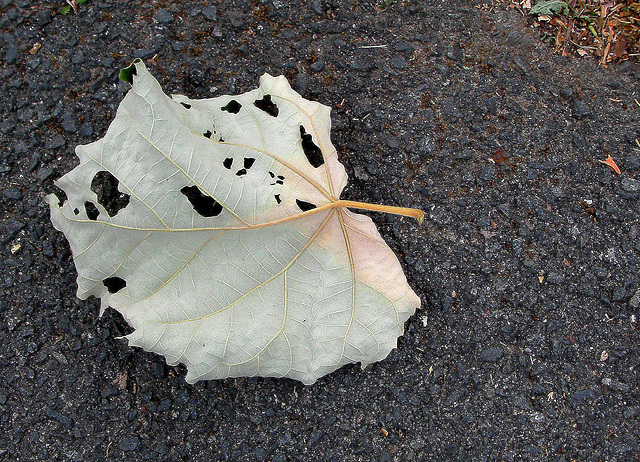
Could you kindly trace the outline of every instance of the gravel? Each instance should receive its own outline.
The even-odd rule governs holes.
[[[555,55],[515,10],[503,10],[503,2],[360,2],[216,1],[215,6],[173,2],[105,0],[80,4],[78,13],[61,14],[64,2],[0,1],[0,86],[0,239],[2,255],[0,315],[0,460],[205,460],[290,461],[535,460],[628,461],[640,458],[640,277],[640,100],[637,64],[601,68],[594,62]],[[99,301],[75,298],[75,271],[66,239],[51,227],[43,195],[58,191],[52,182],[77,164],[74,147],[102,137],[128,87],[117,74],[136,57],[142,58],[167,91],[200,98],[253,90],[261,73],[284,74],[303,95],[332,107],[333,142],[351,180],[342,198],[424,209],[424,225],[400,217],[372,214],[384,238],[396,252],[423,303],[388,359],[363,369],[349,365],[308,387],[289,380],[247,378],[186,385],[183,366],[168,367],[162,358],[129,347],[119,338],[131,330],[112,309],[99,316]],[[602,163],[610,154],[622,171],[619,175]]]
[[[504,355],[501,349],[496,347],[493,347],[482,350],[480,354],[480,360],[487,362],[496,362]]]
[[[217,17],[217,11],[216,7],[212,6],[209,6],[202,9],[202,13],[207,20],[212,21],[216,21]]]

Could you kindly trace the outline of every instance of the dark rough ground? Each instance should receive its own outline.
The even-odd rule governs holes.
[[[56,12],[65,2],[0,1],[0,70],[2,90],[0,125],[0,204],[2,268],[0,307],[0,460],[333,460],[337,461],[484,460],[632,461],[640,458],[640,151],[635,140],[640,138],[640,71],[630,63],[610,69],[552,54],[516,13],[471,1],[407,1],[377,13],[374,2],[320,1],[214,2],[217,12],[196,2],[88,0],[76,15]],[[53,190],[52,182],[76,164],[73,148],[103,135],[128,85],[117,82],[117,71],[135,57],[143,58],[168,91],[199,97],[252,90],[263,72],[288,75],[299,92],[333,107],[333,140],[352,180],[343,198],[424,208],[428,215],[422,228],[412,220],[374,215],[384,237],[397,252],[423,304],[390,357],[362,372],[358,366],[346,367],[308,387],[289,380],[241,379],[186,385],[182,368],[168,368],[162,358],[133,349],[117,338],[129,329],[113,311],[98,319],[98,301],[75,299],[75,271],[64,235],[53,230],[42,197]],[[596,161],[611,154],[623,171],[620,176]]]

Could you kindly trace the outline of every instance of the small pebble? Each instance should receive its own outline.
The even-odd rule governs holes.
[[[13,64],[17,61],[19,50],[17,43],[14,37],[9,34],[5,34],[4,38],[6,46],[5,53],[5,60],[7,64]]]
[[[207,20],[211,21],[215,21],[217,18],[217,8],[214,6],[207,6],[209,7],[205,7],[202,11],[202,13]]]
[[[390,64],[392,68],[400,70],[405,69],[409,67],[409,64],[403,56],[395,56],[390,62]]]
[[[77,119],[74,110],[67,110],[63,116],[62,127],[67,133],[75,133],[78,129],[77,123]]]
[[[158,10],[157,10],[154,16],[155,21],[161,24],[167,24],[172,22],[173,21],[173,17],[169,12],[164,9],[160,9]]]
[[[495,347],[491,347],[483,350],[480,354],[480,360],[487,362],[495,362],[499,360],[503,355],[502,349]]]
[[[314,71],[320,71],[322,70],[324,66],[324,62],[320,60],[318,60],[310,65],[310,69]]]
[[[634,193],[640,192],[640,181],[635,179],[629,178],[623,178],[621,181],[621,186],[623,190],[627,192]]]
[[[591,112],[588,106],[582,101],[574,100],[572,104],[572,114],[575,119],[581,119],[590,116]]]
[[[602,381],[603,384],[613,390],[625,393],[629,392],[631,388],[629,384],[626,384],[614,379],[608,378],[603,378]]]
[[[72,64],[79,65],[83,63],[85,58],[84,57],[84,53],[83,55],[82,51],[78,51],[74,53],[71,59]]]
[[[136,451],[140,446],[140,439],[136,436],[131,436],[133,437],[129,437],[122,439],[118,445],[120,449],[126,452]]]
[[[3,191],[3,195],[8,198],[11,199],[15,200],[19,200],[23,197],[22,196],[21,192],[16,189],[9,189]]]
[[[45,143],[45,147],[48,149],[56,149],[61,147],[65,145],[65,140],[62,136],[58,135],[56,135],[50,139]]]

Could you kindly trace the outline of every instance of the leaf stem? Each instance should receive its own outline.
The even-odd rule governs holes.
[[[410,217],[417,219],[419,223],[422,223],[424,216],[424,212],[421,210],[410,208],[389,206],[346,200],[338,200],[330,204],[331,208],[342,207],[346,207],[372,211],[388,213]]]

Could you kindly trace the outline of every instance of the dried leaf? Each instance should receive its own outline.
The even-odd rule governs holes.
[[[599,160],[598,162],[605,164],[618,174],[622,173],[621,172],[619,168],[616,164],[613,158],[609,155],[607,159],[605,161]]]
[[[540,15],[551,15],[554,13],[561,13],[565,8],[569,8],[566,2],[558,0],[537,0],[535,5],[530,10],[531,14]]]
[[[338,200],[348,178],[330,140],[330,108],[307,100],[293,91],[284,77],[262,76],[259,89],[240,95],[195,101],[183,96],[168,98],[140,60],[124,73],[133,82],[104,138],[76,149],[81,164],[56,182],[69,198],[61,205],[56,195],[47,196],[53,224],[68,238],[78,273],[78,296],[84,299],[93,295],[120,312],[135,331],[126,337],[130,344],[164,355],[169,364],[185,363],[188,368],[187,381],[257,375],[295,378],[307,384],[347,363],[360,362],[363,366],[386,357],[403,331],[403,324],[421,303],[410,288],[395,255],[385,243],[370,218],[347,210],[348,206],[403,214],[422,219],[421,211]]]

